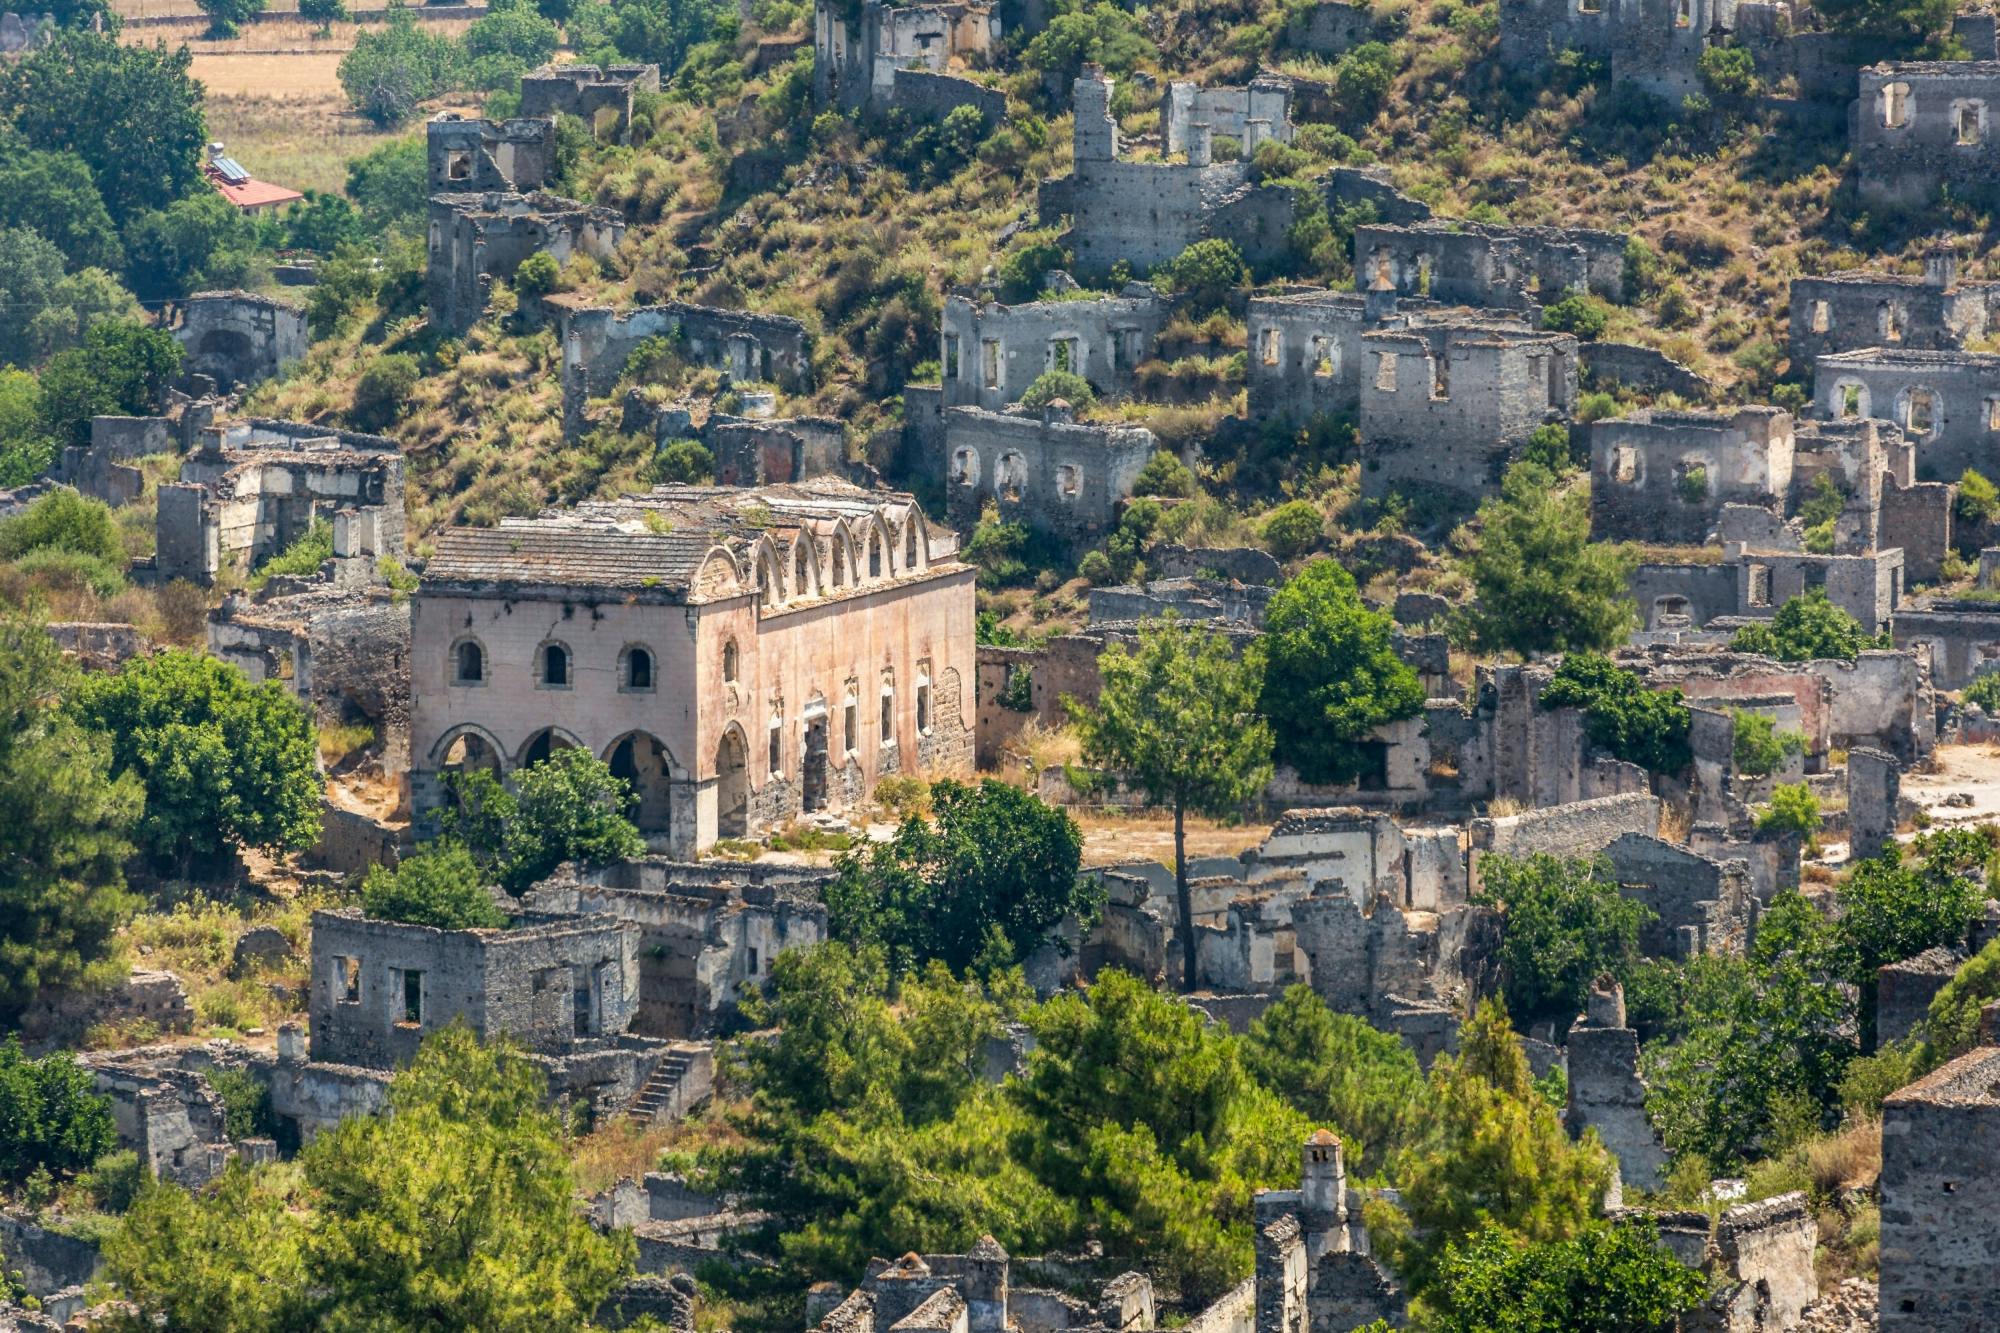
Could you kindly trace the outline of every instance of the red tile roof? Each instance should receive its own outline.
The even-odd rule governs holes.
[[[304,199],[301,192],[250,178],[238,183],[227,182],[211,171],[207,173],[212,184],[230,202],[242,210],[276,206]]]

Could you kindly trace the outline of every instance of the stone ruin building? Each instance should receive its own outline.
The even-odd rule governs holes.
[[[1144,467],[1160,447],[1152,433],[1142,426],[1077,421],[1067,402],[1058,400],[1037,411],[994,412],[970,406],[948,408],[943,414],[942,449],[948,520],[957,528],[969,531],[987,504],[995,504],[1004,519],[1023,522],[1052,534],[1075,549],[1086,549],[1116,528],[1119,511]]]
[[[1992,122],[1990,108],[2000,108],[2000,62],[1993,59],[1990,41],[1985,60],[1886,62],[1860,71],[1858,94],[1850,108],[1849,140],[1856,181],[1865,199],[1919,206],[1932,202],[1943,186],[1974,195],[1989,189],[2000,164],[2000,122]]]
[[[599,137],[623,142],[629,134],[635,93],[659,93],[661,72],[656,64],[639,64],[599,66],[584,64],[547,64],[521,76],[519,113],[521,117],[549,121],[564,115],[580,118]]]
[[[971,762],[972,570],[958,560],[955,537],[933,529],[910,496],[825,481],[753,489],[670,487],[487,528],[443,532],[413,604],[412,794],[420,816],[444,801],[443,774],[473,764],[508,775],[562,747],[584,745],[636,788],[638,827],[654,845],[686,856],[725,838],[744,838],[802,815],[860,810],[880,777],[908,771],[954,772]],[[658,698],[678,698],[679,707],[662,713]]]
[[[88,445],[65,445],[55,476],[63,483],[116,509],[142,496],[146,477],[135,464],[145,457],[192,452],[215,420],[219,404],[213,399],[190,400],[183,395],[170,393],[171,405],[159,416],[93,416]]]
[[[1617,304],[1624,300],[1624,258],[1629,239],[1625,233],[1581,228],[1513,227],[1455,221],[1422,221],[1408,225],[1366,224],[1355,227],[1353,249],[1357,286],[1369,291],[1391,288],[1398,296],[1490,309],[1533,311],[1579,289]]]
[[[816,0],[814,11],[814,97],[817,104],[880,112],[899,107],[924,120],[940,120],[956,105],[978,107],[992,126],[1005,116],[1005,98],[1001,90],[963,75],[995,49],[1004,32],[999,7],[973,3],[893,4],[880,0],[862,0],[852,5]]]
[[[456,113],[441,113],[426,123],[428,185],[432,195],[460,193],[529,193],[542,189],[555,174],[556,135],[553,115],[524,116],[506,120],[468,119]]]
[[[369,569],[380,556],[401,554],[404,540],[403,458],[393,440],[294,423],[257,418],[205,429],[200,445],[182,462],[179,481],[159,486],[156,551],[149,573],[160,583],[181,578],[208,587],[227,571],[245,575],[307,534],[315,522],[334,523],[340,557],[356,559]]]
[[[1685,1265],[1707,1275],[1709,1291],[1694,1309],[1681,1316],[1679,1328],[1706,1333],[1762,1333],[1766,1330],[1794,1330],[1820,1297],[1813,1261],[1819,1230],[1804,1193],[1794,1191],[1758,1201],[1730,1206],[1712,1219],[1707,1212],[1612,1208],[1612,1219],[1649,1221],[1657,1228],[1660,1244]]]
[[[1922,277],[1853,271],[1792,279],[1789,292],[1788,351],[1794,370],[1809,370],[1820,356],[1879,348],[1919,351],[1960,351],[1971,341],[1982,338],[1993,321],[1992,306],[2000,297],[2000,284],[1961,282],[1956,257],[1950,250],[1939,249],[1926,256]]]
[[[1082,376],[1101,397],[1124,397],[1132,392],[1136,367],[1153,357],[1156,341],[1170,314],[1170,305],[1148,284],[1133,282],[1116,297],[1089,299],[1050,299],[1010,305],[955,291],[944,303],[940,356],[942,399],[945,407],[971,406],[997,412],[1018,401],[1036,379],[1046,372],[1063,371]]]
[[[1236,140],[1246,161],[1263,141],[1291,144],[1294,134],[1289,108],[1294,85],[1281,75],[1261,73],[1245,86],[1204,88],[1190,81],[1171,81],[1160,107],[1166,155],[1186,154],[1204,128],[1211,139],[1225,137]]]
[[[578,438],[587,430],[587,402],[610,393],[624,374],[634,352],[649,339],[667,339],[676,354],[692,364],[722,370],[732,385],[772,384],[786,392],[799,392],[811,387],[813,340],[803,323],[791,317],[678,303],[624,309],[583,304],[556,297],[545,303],[556,312],[563,353],[562,375],[564,427],[568,438]]]
[[[1566,1043],[1568,1086],[1566,1126],[1574,1137],[1594,1129],[1616,1163],[1622,1185],[1654,1193],[1664,1187],[1668,1166],[1667,1154],[1645,1111],[1646,1086],[1639,1074],[1639,1033],[1627,1026],[1623,988],[1611,977],[1600,977],[1592,986],[1585,1011],[1569,1029]]]
[[[1615,79],[1637,85],[1676,102],[1684,95],[1704,91],[1697,62],[1716,32],[1733,29],[1740,6],[1737,0],[1505,0],[1500,9],[1501,51],[1512,60],[1532,64],[1548,64],[1561,52],[1573,49],[1607,62]]]
[[[1821,355],[1814,361],[1814,385],[1822,417],[1834,421],[1874,418],[1889,421],[1917,445],[1917,473],[1929,480],[1956,480],[1966,468],[1993,469],[1993,447],[2000,434],[2000,355],[1959,351],[1927,351],[1875,346],[1865,350]]]
[[[1251,1281],[1254,1294],[1254,1333],[1308,1333],[1312,1330],[1352,1329],[1381,1320],[1400,1328],[1407,1315],[1407,1303],[1396,1281],[1371,1257],[1367,1235],[1359,1216],[1360,1195],[1346,1183],[1342,1144],[1332,1133],[1322,1128],[1311,1133],[1303,1148],[1300,1186],[1297,1190],[1261,1191],[1253,1198],[1255,1270]],[[1228,1309],[1232,1298],[1226,1295],[1218,1305]]]
[[[1045,221],[1070,214],[1073,228],[1066,240],[1080,272],[1097,278],[1122,262],[1141,273],[1171,260],[1196,241],[1212,238],[1230,240],[1253,267],[1283,254],[1293,214],[1293,194],[1288,187],[1251,183],[1248,160],[1215,162],[1212,155],[1212,130],[1190,123],[1184,162],[1121,160],[1117,124],[1110,111],[1112,82],[1099,68],[1089,65],[1073,85],[1074,159],[1072,176],[1042,185],[1039,209]],[[1245,142],[1245,159],[1256,145]]]
[[[239,291],[192,293],[181,305],[181,321],[174,334],[186,351],[185,372],[208,377],[225,390],[233,386],[248,387],[277,376],[305,355],[310,340],[305,309],[287,302]]]

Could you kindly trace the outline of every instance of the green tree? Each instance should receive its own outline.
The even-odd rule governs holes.
[[[1435,1333],[1650,1333],[1673,1324],[1676,1316],[1693,1308],[1707,1292],[1707,1279],[1661,1246],[1651,1222],[1589,1225],[1567,1239],[1523,1245],[1503,1227],[1489,1226],[1445,1251],[1425,1303],[1429,1316],[1423,1326]]]
[[[1037,377],[1023,394],[1019,403],[1026,409],[1037,410],[1057,400],[1066,401],[1074,411],[1083,412],[1095,404],[1095,392],[1081,375],[1063,370],[1050,370]]]
[[[1370,41],[1356,46],[1341,58],[1335,73],[1335,89],[1342,121],[1351,126],[1359,126],[1373,119],[1379,111],[1392,85],[1397,68],[1394,50],[1382,42]]]
[[[417,359],[409,353],[386,353],[374,358],[358,380],[349,417],[357,428],[369,431],[384,431],[396,423],[422,375]]]
[[[1243,1061],[1253,1077],[1317,1123],[1333,1127],[1345,1143],[1348,1171],[1355,1176],[1379,1173],[1392,1177],[1403,1153],[1423,1144],[1428,1138],[1427,1081],[1413,1051],[1399,1037],[1379,1031],[1358,1017],[1333,1012],[1308,985],[1294,985],[1251,1024],[1243,1042]]]
[[[1757,96],[1761,89],[1761,82],[1757,75],[1755,59],[1749,49],[1740,46],[1717,44],[1704,47],[1698,60],[1698,69],[1703,86],[1717,102],[1725,104],[1745,102]]]
[[[737,27],[735,7],[716,0],[635,0],[612,8],[610,32],[618,51],[630,60],[660,64],[663,74],[680,68],[691,46],[712,40],[735,38]]]
[[[146,809],[138,828],[140,842],[159,868],[185,874],[231,847],[302,850],[317,841],[325,779],[318,767],[315,729],[304,705],[276,681],[253,686],[238,668],[206,656],[172,650],[128,662],[118,673],[86,676],[72,695],[69,709],[78,722],[110,740],[115,775],[135,774],[146,789]]]
[[[52,465],[56,452],[55,443],[43,427],[40,386],[32,372],[16,369],[0,369],[0,488],[18,487],[32,481]]]
[[[1874,640],[1848,612],[1832,604],[1823,588],[1815,588],[1787,601],[1768,624],[1760,623],[1743,626],[1732,637],[1730,647],[1737,652],[1761,654],[1789,662],[1831,659],[1853,662],[1864,648],[1876,646]]]
[[[264,11],[264,0],[196,0],[197,6],[210,20],[207,36],[213,39],[225,39],[234,37],[239,33],[241,25]]]
[[[1331,558],[1310,562],[1273,597],[1266,612],[1261,710],[1275,737],[1275,757],[1312,783],[1344,783],[1362,776],[1369,761],[1361,742],[1378,726],[1419,715],[1426,696],[1414,670],[1395,655],[1392,618],[1363,606],[1353,577]]]
[[[309,250],[324,256],[331,256],[343,245],[360,243],[365,237],[366,228],[360,213],[352,203],[339,195],[307,190],[304,199],[288,208],[282,220],[285,232],[284,240],[287,248]]]
[[[37,1060],[26,1057],[17,1038],[10,1035],[0,1047],[0,1179],[17,1186],[33,1172],[44,1171],[57,1176],[71,1176],[88,1168],[114,1145],[117,1138],[108,1100],[94,1093],[95,1079],[68,1053],[58,1052]]]
[[[108,320],[91,326],[81,345],[56,354],[43,369],[40,377],[43,429],[60,444],[88,444],[91,418],[98,415],[143,415],[155,411],[167,388],[180,374],[185,352],[171,331],[151,328],[126,320]]]
[[[461,42],[462,54],[469,63],[469,81],[476,87],[494,89],[517,85],[521,74],[548,62],[561,42],[558,26],[529,5],[494,6],[467,28]]]
[[[1366,1210],[1371,1239],[1416,1295],[1426,1295],[1437,1282],[1448,1250],[1488,1228],[1498,1228],[1515,1244],[1553,1243],[1575,1238],[1591,1225],[1611,1180],[1611,1161],[1592,1132],[1572,1142],[1552,1105],[1536,1088],[1523,1052],[1500,1002],[1488,999],[1464,1026],[1458,1055],[1439,1057],[1429,1076],[1434,1146],[1406,1155],[1397,1176],[1401,1208],[1374,1200]]]
[[[424,32],[406,9],[392,9],[386,27],[378,31],[359,31],[353,47],[340,62],[337,74],[352,107],[382,128],[393,128],[407,122],[423,101],[458,86],[461,55],[453,40]]]
[[[1594,340],[1602,334],[1609,318],[1610,308],[1605,301],[1587,292],[1579,290],[1571,292],[1543,309],[1542,322],[1544,328],[1571,333],[1584,340]]]
[[[273,1171],[254,1171],[238,1162],[199,1196],[148,1176],[127,1214],[103,1245],[107,1274],[148,1319],[173,1333],[228,1329],[231,1333],[275,1333],[309,1326],[302,1224],[294,1206],[301,1203]]]
[[[1939,946],[1961,947],[1974,918],[1982,911],[1987,898],[1986,865],[1993,847],[1977,830],[1959,829],[1930,834],[1919,845],[1915,864],[1905,864],[1899,846],[1890,844],[1879,857],[1858,863],[1836,890],[1838,916],[1834,926],[1838,964],[1846,979],[1857,988],[1863,1050],[1873,1050],[1875,1002],[1880,968]]]
[[[0,619],[0,1022],[11,1023],[44,990],[111,981],[120,973],[113,938],[137,904],[124,889],[122,867],[131,850],[127,837],[138,817],[143,797],[135,779],[112,776],[109,743],[77,727],[59,707],[62,696],[76,685],[76,673],[41,625],[12,617]]]
[[[40,496],[16,517],[0,521],[0,559],[16,560],[33,551],[52,550],[72,552],[110,562],[123,563],[124,554],[116,522],[107,505],[64,487]]]
[[[1932,1000],[1922,1030],[1924,1044],[1920,1064],[1925,1071],[1937,1067],[1978,1046],[1982,1010],[1986,1004],[2000,998],[2000,939],[1994,939],[1966,962]]]
[[[1325,518],[1317,506],[1309,500],[1295,499],[1278,506],[1263,518],[1260,530],[1265,542],[1280,560],[1289,560],[1306,553],[1319,542],[1324,532]]]
[[[1968,467],[1961,474],[1954,506],[1957,519],[1969,523],[1988,522],[2000,516],[2000,488],[1979,472]]]
[[[1174,816],[1176,893],[1185,989],[1194,990],[1198,979],[1185,846],[1185,820],[1188,813],[1231,819],[1270,777],[1271,730],[1256,713],[1264,667],[1254,651],[1238,659],[1226,637],[1169,616],[1141,624],[1136,651],[1115,643],[1099,657],[1101,694],[1093,709],[1069,703],[1087,761],[1112,771],[1139,789],[1151,804],[1170,807]]]
[[[370,868],[362,884],[363,908],[370,917],[449,929],[498,928],[507,925],[507,919],[485,887],[484,872],[465,845],[449,838],[433,842],[404,858],[394,869],[379,865]]]
[[[1466,564],[1478,597],[1477,605],[1465,615],[1465,627],[1475,647],[1515,651],[1523,656],[1556,651],[1605,649],[1621,641],[1637,617],[1626,587],[1633,558],[1623,547],[1591,541],[1587,495],[1579,490],[1563,491],[1545,468],[1523,461],[1508,469],[1500,496],[1480,504],[1478,545]]]
[[[242,212],[212,189],[168,203],[164,208],[135,213],[123,231],[129,272],[136,294],[144,301],[176,300],[198,290],[245,286],[258,246],[254,225]]]
[[[1524,1026],[1547,1018],[1562,1027],[1582,1011],[1592,980],[1605,972],[1623,978],[1638,960],[1639,929],[1654,915],[1638,901],[1625,897],[1605,864],[1537,853],[1522,860],[1496,853],[1478,859],[1480,889],[1474,900],[1500,910],[1505,924],[1498,956],[1508,1008]]]
[[[1798,732],[1777,732],[1774,719],[1766,715],[1743,710],[1732,710],[1732,757],[1735,770],[1744,776],[1757,777],[1767,776],[1784,766],[1788,759],[1803,754],[1805,738]]]
[[[1187,297],[1195,314],[1221,307],[1232,291],[1248,282],[1250,274],[1241,254],[1232,242],[1212,238],[1191,243],[1179,255],[1156,268],[1153,277],[1167,290]]]
[[[201,155],[208,138],[200,85],[189,76],[191,53],[187,47],[125,45],[110,33],[66,31],[49,44],[0,69],[0,120],[10,121],[30,149],[71,153],[87,164],[112,222],[121,225],[138,212],[206,189],[201,173]]]
[[[0,158],[0,228],[23,228],[37,233],[61,251],[69,268],[119,269],[124,258],[116,230],[86,162],[72,151],[43,152],[17,147]]]
[[[630,797],[630,786],[612,774],[608,766],[583,749],[565,748],[520,772],[512,793],[483,769],[463,776],[452,785],[458,806],[445,817],[445,832],[458,837],[510,892],[517,893],[543,878],[567,860],[606,865],[643,855],[645,843],[623,812]]]
[[[1148,460],[1134,479],[1133,494],[1138,497],[1157,497],[1192,498],[1200,492],[1198,482],[1192,471],[1170,450],[1158,450]]]
[[[1887,52],[1911,52],[1927,39],[1945,30],[1953,18],[1954,6],[1947,0],[1825,0],[1818,8],[1834,31],[1889,44]]]
[[[1757,831],[1792,831],[1807,839],[1815,838],[1822,825],[1819,801],[1806,784],[1778,784],[1773,788],[1769,805],[1757,818]]]
[[[0,229],[0,307],[8,311],[8,318],[0,323],[0,361],[24,367],[33,365],[39,358],[39,347],[32,333],[33,323],[54,303],[57,285],[63,277],[63,256],[55,246],[35,232],[17,228]]]
[[[1693,718],[1679,689],[1654,690],[1646,686],[1637,674],[1614,665],[1608,658],[1596,653],[1568,653],[1538,699],[1543,708],[1578,707],[1585,709],[1585,730],[1592,743],[1616,757],[1662,774],[1680,773],[1693,761],[1688,737]]]
[[[28,333],[38,359],[82,346],[87,341],[90,330],[101,324],[130,323],[138,320],[142,313],[132,293],[125,289],[113,275],[93,267],[64,276],[56,283],[49,304],[32,319]]]
[[[351,16],[344,0],[299,0],[298,11],[303,20],[317,25],[316,36],[329,36],[333,22],[348,22]],[[350,175],[353,164],[349,163]]]
[[[1030,41],[1022,56],[1023,64],[1055,79],[1065,89],[1081,72],[1084,65],[1092,62],[1115,74],[1130,71],[1154,52],[1135,15],[1107,0],[1063,0],[1045,28]]]
[[[916,814],[905,819],[893,839],[843,856],[837,877],[824,891],[834,938],[884,946],[898,971],[938,959],[957,973],[973,963],[997,938],[1005,941],[1013,958],[1024,958],[1051,936],[1049,932],[1071,914],[1091,920],[1101,899],[1099,882],[1078,877],[1083,837],[1075,823],[1065,812],[1012,785],[990,780],[970,787],[947,779],[931,786],[931,819]]]
[[[653,469],[654,479],[666,483],[696,485],[709,485],[713,483],[715,462],[712,452],[699,442],[691,439],[680,439],[669,442],[658,451]]]
[[[414,135],[384,143],[346,164],[346,194],[361,210],[365,221],[377,232],[396,225],[413,228],[422,223],[428,195],[428,158],[423,137]]]

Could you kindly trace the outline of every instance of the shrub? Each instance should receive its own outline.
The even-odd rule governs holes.
[[[229,1138],[238,1141],[252,1137],[276,1137],[277,1119],[273,1111],[269,1087],[246,1069],[215,1068],[207,1072],[206,1079],[224,1104],[224,1126]]]
[[[1706,502],[1708,495],[1708,479],[1705,467],[1697,464],[1685,469],[1676,479],[1676,491],[1682,502],[1691,505],[1700,505]]]
[[[89,1167],[114,1144],[116,1135],[107,1100],[93,1093],[94,1079],[70,1054],[60,1052],[38,1059],[29,1059],[14,1036],[0,1045],[0,1180],[18,1184],[34,1173],[71,1174]]]
[[[1291,500],[1271,511],[1262,521],[1261,534],[1270,548],[1280,559],[1289,560],[1310,550],[1320,540],[1325,521],[1317,506],[1306,499]]]
[[[1585,291],[1574,291],[1543,310],[1543,326],[1549,329],[1571,333],[1584,340],[1594,340],[1602,334],[1609,317],[1609,307],[1602,299]]]
[[[1079,562],[1077,569],[1078,576],[1083,578],[1094,586],[1104,586],[1114,581],[1114,572],[1109,558],[1102,550],[1093,550],[1086,553]]]
[[[1030,410],[1038,410],[1057,400],[1065,401],[1075,411],[1081,413],[1095,404],[1095,393],[1089,383],[1080,375],[1064,370],[1049,370],[1038,376],[1019,399],[1022,406]]]
[[[693,485],[711,485],[714,475],[714,460],[712,452],[699,442],[688,439],[677,439],[660,450],[654,461],[652,471],[656,480],[666,483]]]
[[[1157,267],[1153,276],[1167,291],[1187,295],[1195,314],[1222,307],[1230,292],[1249,281],[1249,271],[1236,247],[1228,241],[1212,238],[1192,243],[1173,259]]]
[[[108,506],[66,488],[54,490],[34,501],[18,516],[0,523],[0,559],[14,560],[34,551],[65,551],[87,556],[121,567],[124,562],[124,552],[115,521]]]
[[[1966,522],[1989,522],[2000,516],[2000,488],[1974,469],[1968,468],[1961,474],[1956,502],[1956,516]]]
[[[1583,707],[1587,737],[1616,757],[1662,773],[1678,773],[1692,761],[1688,738],[1692,717],[1679,690],[1656,690],[1646,687],[1636,673],[1615,666],[1610,660],[1596,653],[1568,654],[1539,698],[1543,708]]]
[[[1805,783],[1778,785],[1773,789],[1769,806],[1757,819],[1758,831],[1793,831],[1808,839],[1815,837],[1821,826],[1820,802]]]
[[[1977,706],[1990,715],[2000,715],[2000,672],[1988,672],[1977,677],[1963,692],[1963,703]]]
[[[363,883],[363,907],[370,917],[447,929],[494,928],[506,925],[506,918],[485,888],[486,878],[468,848],[458,840],[441,839],[412,854],[393,870],[379,865],[370,869]]]
[[[1733,759],[1736,770],[1743,775],[1755,777],[1767,776],[1782,767],[1788,758],[1804,753],[1804,738],[1797,732],[1776,732],[1773,718],[1754,712],[1733,709]]]
[[[1198,484],[1192,471],[1171,452],[1160,450],[1151,457],[1134,480],[1133,496],[1158,496],[1190,499],[1198,493]]]
[[[1815,588],[1784,603],[1770,623],[1747,625],[1735,632],[1730,645],[1733,651],[1761,654],[1789,662],[1830,659],[1854,662],[1862,649],[1875,643],[1850,614],[1830,602],[1824,588]]]
[[[350,417],[361,430],[382,431],[393,425],[400,415],[421,376],[420,367],[415,357],[406,353],[393,353],[377,357],[363,373],[356,387]]]
[[[1522,454],[1522,459],[1545,467],[1552,473],[1559,475],[1572,471],[1579,463],[1572,445],[1572,437],[1569,428],[1562,423],[1552,422],[1537,427],[1531,434]]]
[[[553,255],[543,250],[530,256],[518,266],[512,283],[519,297],[527,298],[544,296],[556,290],[561,276],[560,267]]]

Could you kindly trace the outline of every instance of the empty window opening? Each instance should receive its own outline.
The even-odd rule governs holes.
[[[879,727],[881,743],[886,746],[894,743],[894,701],[892,691],[885,689],[880,702],[880,710]]]
[[[1372,269],[1373,273],[1372,286],[1378,289],[1394,288],[1395,284],[1393,261],[1385,251],[1377,250],[1372,257]]]
[[[423,1021],[423,972],[419,970],[405,970],[402,974],[402,1022],[409,1024],[421,1025]]]
[[[1614,449],[1612,463],[1613,480],[1620,484],[1633,485],[1639,481],[1638,454],[1636,447],[1621,445]]]
[[[1002,358],[1000,341],[996,339],[987,339],[982,342],[982,360],[983,382],[985,388],[996,390],[1001,387]]]
[[[918,563],[918,528],[921,520],[913,510],[906,522],[904,532],[904,564],[906,571],[915,569]]]
[[[1842,418],[1858,418],[1861,414],[1861,389],[1859,385],[1848,384],[1839,386],[1838,391],[1840,395],[1840,414]]]
[[[471,180],[472,174],[472,154],[468,151],[450,151],[447,160],[447,176],[450,181],[460,182]]]
[[[1282,331],[1276,327],[1267,327],[1259,331],[1259,351],[1261,363],[1269,367],[1277,367],[1282,361]]]
[[[919,682],[916,691],[916,724],[919,734],[928,734],[931,729],[930,705],[931,697],[931,688],[928,682]]]
[[[564,688],[570,685],[570,663],[568,650],[560,644],[548,644],[542,649],[543,685],[549,688]]]
[[[960,343],[958,335],[946,335],[943,344],[943,376],[948,379],[957,379],[961,373],[960,356]]]
[[[782,722],[774,719],[769,727],[767,741],[767,772],[774,777],[782,776]]]
[[[858,705],[851,698],[846,702],[843,712],[843,750],[849,753],[858,752]]]
[[[758,949],[752,946],[747,949],[747,972],[753,976],[760,974],[760,958]]]
[[[1929,390],[1915,389],[1908,393],[1904,425],[1908,431],[1918,434],[1929,434],[1935,429],[1935,399]]]
[[[634,648],[628,651],[627,664],[627,688],[634,690],[651,690],[654,684],[653,659],[649,650],[642,648]]]
[[[1081,474],[1077,466],[1070,464],[1063,464],[1058,466],[1058,489],[1061,496],[1066,499],[1075,499],[1080,492]]]
[[[802,596],[810,591],[810,564],[806,538],[802,534],[795,542],[794,594]]]
[[[883,576],[883,554],[882,543],[879,533],[871,534],[868,545],[868,577],[875,579]]]
[[[1956,142],[1962,145],[1976,145],[1983,139],[1985,115],[1984,102],[1968,101],[1957,104],[1955,108],[1955,120]]]
[[[722,654],[722,675],[725,682],[733,682],[738,679],[739,655],[737,644],[732,638],[724,644]]]
[[[476,642],[466,641],[458,645],[455,657],[456,672],[455,684],[480,684],[485,682],[485,654],[482,646]]]
[[[361,996],[361,962],[358,957],[342,956],[335,959],[335,984],[341,989],[341,1002],[346,1003],[359,1003]]]
[[[1337,374],[1338,364],[1338,347],[1330,337],[1319,335],[1312,339],[1309,358],[1312,374],[1318,378],[1331,378]]]
[[[1771,571],[1769,566],[1752,564],[1748,569],[1748,580],[1747,597],[1749,605],[1753,607],[1768,607],[1771,603]]]
[[[1984,400],[1983,411],[1984,429],[1989,433],[2000,432],[2000,396],[1989,396]]]
[[[1047,369],[1068,373],[1078,373],[1081,362],[1079,347],[1076,338],[1060,338],[1051,340],[1048,353]]]
[[[1386,392],[1394,392],[1397,386],[1397,368],[1398,354],[1385,352],[1376,353],[1376,372],[1374,382],[1376,390]]]
[[[1825,334],[1830,328],[1830,311],[1829,302],[1825,300],[1815,300],[1813,304],[1810,324],[1812,333]]]
[[[830,541],[832,566],[832,586],[836,588],[846,586],[846,567],[844,539],[840,533],[836,532]],[[971,461],[972,479],[976,482],[977,468],[976,454]],[[970,480],[964,484],[973,484]]]
[[[1428,296],[1431,290],[1433,265],[1431,257],[1427,254],[1418,256],[1416,263],[1417,274],[1416,281],[1416,292],[1422,296]]]
[[[1597,14],[1602,12],[1602,0],[1579,0],[1578,9],[1581,13]]]
[[[1676,26],[1680,28],[1689,28],[1692,23],[1692,13],[1691,0],[1678,0],[1676,19]]]
[[[952,468],[952,480],[962,486],[975,486],[979,478],[979,468],[978,457],[975,451],[967,447],[962,447],[954,452]]]
[[[1027,466],[1025,456],[1017,452],[1011,452],[1002,456],[996,469],[995,489],[1000,498],[1009,501],[1020,501],[1025,487]]]
[[[1903,324],[1901,308],[1895,303],[1886,301],[1880,304],[1878,312],[1878,321],[1881,335],[1885,342],[1896,343],[1902,340],[1902,328]]]
[[[1450,395],[1448,358],[1444,355],[1440,354],[1431,358],[1431,394],[1434,399],[1448,399]]]
[[[582,966],[572,968],[573,1032],[576,1036],[589,1036],[594,1030],[594,1008],[590,975]]]
[[[1885,127],[1899,128],[1908,125],[1910,110],[1910,87],[1908,83],[1899,81],[1884,85],[1879,95],[1879,106],[1882,122]]]

